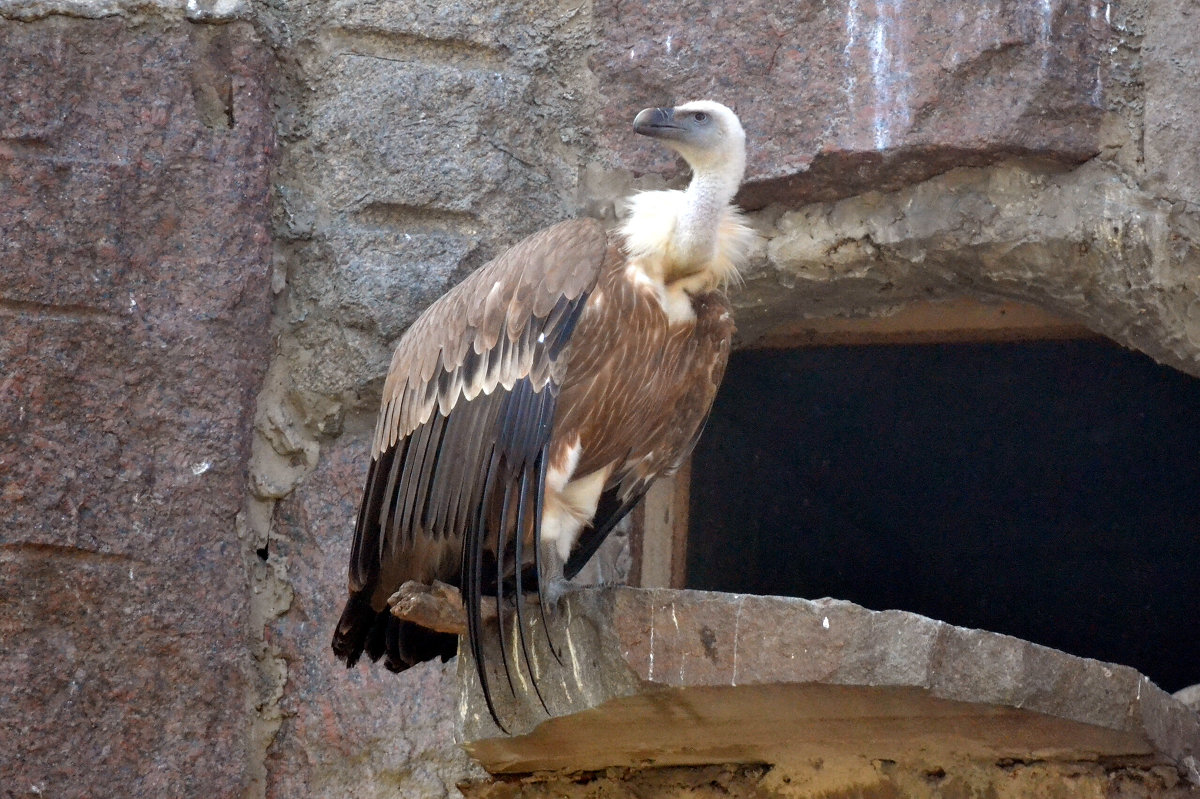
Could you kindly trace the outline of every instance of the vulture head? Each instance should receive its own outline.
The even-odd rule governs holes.
[[[646,191],[629,199],[630,213],[622,229],[628,250],[648,273],[668,284],[678,283],[681,289],[697,291],[725,285],[737,279],[737,264],[744,263],[755,236],[732,203],[745,172],[745,132],[734,111],[715,101],[692,101],[673,108],[648,108],[635,115],[634,132],[653,138],[679,153],[692,168],[692,178],[686,191]]]
[[[725,105],[712,101],[694,101],[672,108],[650,108],[642,110],[634,119],[634,132],[658,139],[681,155],[696,173],[719,172],[729,174],[735,186],[741,181],[745,160],[745,132],[736,114]]]

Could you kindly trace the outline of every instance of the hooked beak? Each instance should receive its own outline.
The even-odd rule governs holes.
[[[683,133],[683,128],[674,122],[674,108],[647,108],[638,113],[635,118],[633,125],[635,133],[655,138],[674,139],[679,137]]]

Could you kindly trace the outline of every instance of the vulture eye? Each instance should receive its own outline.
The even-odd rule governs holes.
[[[693,118],[698,122],[702,123],[708,120],[708,116],[705,112],[694,112]]]

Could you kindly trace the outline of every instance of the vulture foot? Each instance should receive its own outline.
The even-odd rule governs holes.
[[[542,595],[547,605],[552,608],[557,608],[560,601],[566,594],[579,588],[576,584],[561,577],[552,577],[542,589]]]

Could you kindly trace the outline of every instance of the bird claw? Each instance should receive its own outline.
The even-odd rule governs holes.
[[[553,609],[557,609],[558,604],[563,597],[577,588],[575,584],[560,576],[549,579],[542,588],[541,594],[548,606]]]

